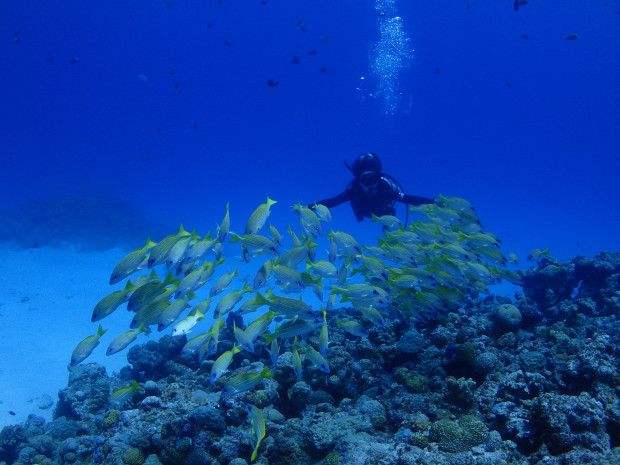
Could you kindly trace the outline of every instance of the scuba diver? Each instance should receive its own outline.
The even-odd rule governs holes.
[[[319,201],[309,206],[311,209],[314,204],[322,204],[329,208],[336,206],[349,201],[357,220],[361,222],[365,218],[372,218],[373,214],[377,216],[388,215],[395,215],[396,210],[394,205],[396,201],[411,205],[429,204],[434,203],[433,199],[405,194],[399,182],[391,176],[382,172],[382,165],[377,155],[373,153],[361,154],[350,166],[345,160],[345,166],[353,173],[354,178],[346,188],[344,192],[336,196]]]

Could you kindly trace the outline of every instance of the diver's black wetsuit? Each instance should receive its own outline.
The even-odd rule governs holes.
[[[433,199],[405,194],[400,184],[391,176],[384,173],[380,173],[376,186],[370,190],[363,188],[360,181],[357,177],[350,182],[344,192],[334,197],[328,198],[315,203],[322,204],[329,208],[339,205],[345,202],[349,201],[357,220],[361,221],[365,218],[371,218],[373,214],[378,216],[385,215],[394,215],[396,210],[394,204],[396,201],[411,205],[430,204],[434,202]]]

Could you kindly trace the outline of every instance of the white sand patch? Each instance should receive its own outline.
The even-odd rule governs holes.
[[[28,415],[34,413],[51,421],[57,398],[58,391],[66,387],[69,373],[67,368],[73,349],[84,338],[95,333],[99,324],[107,331],[94,351],[82,364],[96,362],[106,367],[109,375],[127,365],[126,356],[129,348],[109,357],[105,355],[106,348],[115,336],[129,329],[129,324],[134,314],[127,311],[125,304],[111,315],[96,323],[90,321],[93,308],[100,299],[112,292],[123,288],[126,280],[111,287],[108,283],[112,269],[127,252],[117,249],[104,252],[79,252],[73,249],[41,248],[17,250],[2,245],[0,249],[0,403],[0,427],[25,421]],[[236,265],[240,264],[239,275],[229,289],[240,288],[244,280],[251,280],[264,260],[253,260],[252,264],[239,263],[239,257],[231,253],[233,248],[227,248],[226,258],[229,263],[221,267],[199,295],[207,297],[210,286],[222,273],[233,270]],[[208,317],[198,324],[189,337],[209,329],[213,321],[212,312],[216,302],[212,303]],[[170,327],[161,333],[154,330],[148,337],[141,334],[133,345],[140,344],[150,339],[156,340],[172,331]],[[52,399],[54,406],[45,410],[38,408],[39,400],[46,395]],[[165,268],[156,271],[165,274]]]
[[[108,285],[110,271],[126,252],[116,249],[104,252],[83,253],[71,249],[43,248],[16,250],[3,246],[0,250],[0,402],[0,427],[24,421],[31,412],[51,420],[54,407],[42,411],[37,404],[44,395],[49,395],[55,404],[58,391],[67,386],[68,372],[67,367],[72,352],[77,343],[85,337],[95,333],[98,323],[90,323],[91,314],[95,304],[104,296],[119,287]],[[105,357],[105,349],[114,336],[127,329],[131,316],[123,307],[100,323],[109,330],[91,356],[83,363],[97,362],[107,367],[108,372],[117,371],[126,364],[126,351],[110,357]]]

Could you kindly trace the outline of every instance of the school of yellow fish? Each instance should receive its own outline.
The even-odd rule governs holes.
[[[350,306],[351,319],[337,322],[337,327],[356,337],[366,337],[370,326],[386,326],[386,318],[427,319],[459,307],[471,296],[487,292],[487,287],[503,279],[521,285],[520,275],[505,268],[508,262],[516,265],[517,257],[510,253],[509,261],[500,250],[501,241],[494,235],[485,231],[472,205],[462,198],[441,196],[434,204],[409,207],[418,219],[406,227],[394,216],[372,217],[383,226],[384,236],[373,246],[360,245],[353,236],[342,231],[324,230],[325,224],[331,221],[331,213],[323,204],[310,208],[297,204],[292,209],[298,214],[301,228],[299,236],[289,225],[285,234],[267,223],[274,201],[269,198],[250,215],[242,235],[231,231],[229,208],[215,233],[201,236],[184,228],[156,243],[151,240],[122,259],[112,271],[109,284],[114,285],[139,272],[144,272],[99,301],[93,310],[92,322],[100,321],[125,304],[132,317],[129,330],[116,336],[107,349],[107,356],[123,350],[143,333],[148,335],[154,326],[160,331],[172,327],[172,336],[187,334],[213,310],[210,328],[191,337],[183,348],[183,355],[194,355],[201,361],[210,356],[214,357],[210,378],[212,385],[225,374],[236,355],[242,351],[254,352],[257,339],[262,338],[272,364],[277,362],[281,344],[285,344],[292,353],[292,367],[298,378],[302,378],[304,364],[329,374],[327,351],[329,343],[328,320],[333,306]],[[256,274],[238,289],[228,290],[239,275],[239,262],[232,270],[222,273],[222,246],[227,241],[240,244],[241,261],[264,260]],[[232,396],[251,389],[272,374],[266,365],[260,373],[245,372],[228,378],[223,384],[221,396]],[[243,316],[247,323],[244,329],[231,322],[235,339],[232,349],[218,355],[219,336],[230,311]],[[77,365],[90,355],[106,331],[99,325],[98,331],[78,344],[71,357],[71,365]],[[265,433],[263,416],[255,406],[247,406],[257,441],[252,460]],[[135,383],[112,393],[111,402],[120,406],[129,399],[140,386]],[[329,244],[326,258],[317,257],[320,236],[326,236]],[[216,273],[220,276],[211,284],[206,299],[197,296]],[[302,299],[307,288],[315,297]],[[156,266],[165,270],[157,275]]]

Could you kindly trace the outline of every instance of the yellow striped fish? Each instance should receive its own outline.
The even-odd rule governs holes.
[[[107,330],[104,330],[100,324],[97,331],[95,335],[92,335],[87,337],[77,344],[72,354],[71,359],[70,366],[76,366],[84,360],[91,354],[94,349],[100,342],[99,340]]]
[[[273,377],[267,366],[258,374],[252,373],[245,373],[234,376],[225,383],[220,396],[226,396],[235,395],[244,392],[253,388],[264,379]]]
[[[255,211],[251,214],[247,222],[245,229],[245,234],[257,234],[261,230],[265,223],[270,213],[271,206],[278,202],[267,197],[267,202],[257,207]]]

